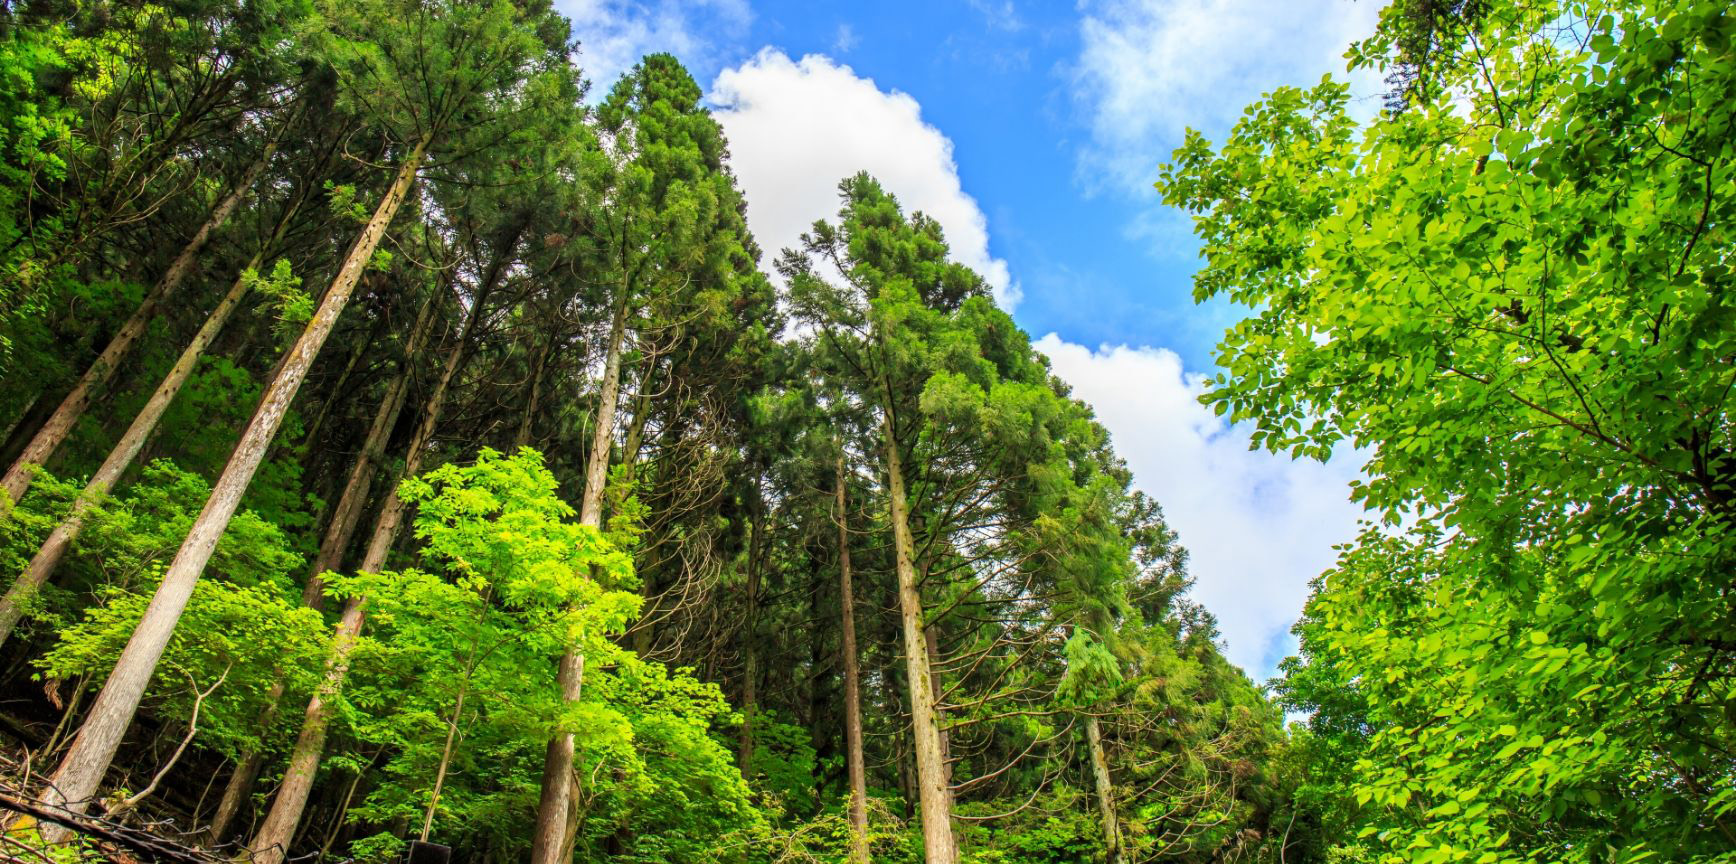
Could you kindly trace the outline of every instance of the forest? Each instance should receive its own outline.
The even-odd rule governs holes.
[[[1728,404],[1736,367],[1736,11],[1716,0],[1395,0],[1348,53],[1349,69],[1384,81],[1383,104],[1360,105],[1342,80],[1276,83],[1218,143],[1192,132],[1153,178],[1152,197],[1187,215],[1202,246],[1194,298],[1237,305],[1202,400],[1273,452],[1315,460],[1354,448],[1368,460],[1347,494],[1367,509],[1361,533],[1317,579],[1278,678],[1258,683],[1227,660],[1215,618],[1191,597],[1187,550],[1094,419],[927,215],[907,209],[868,173],[837,178],[837,207],[789,249],[761,249],[701,84],[670,54],[647,55],[610,87],[593,91],[567,20],[541,0],[16,0],[0,4],[0,861],[320,862],[1249,862],[1347,864],[1736,862],[1736,447]]]

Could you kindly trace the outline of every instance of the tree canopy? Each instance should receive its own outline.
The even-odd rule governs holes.
[[[240,861],[396,861],[434,843],[472,862],[1505,862],[1736,862],[1736,631],[1731,299],[1736,13],[1711,0],[1396,0],[1347,59],[1388,81],[1384,107],[1354,106],[1342,82],[1272,89],[1216,144],[1193,132],[1156,179],[1157,196],[1191,215],[1203,249],[1195,297],[1242,305],[1202,399],[1266,448],[1304,460],[1363,455],[1364,530],[1317,579],[1280,677],[1262,686],[1226,660],[1212,614],[1191,600],[1187,550],[1093,416],[951,247],[941,226],[864,173],[836,179],[837,209],[773,255],[752,237],[723,130],[675,56],[647,55],[606,92],[590,90],[565,21],[545,0],[194,0],[166,3],[0,3],[0,576],[0,808],[0,852],[18,860],[118,860],[114,827]]]

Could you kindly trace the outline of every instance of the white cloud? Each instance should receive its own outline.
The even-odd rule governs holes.
[[[1013,0],[1001,0],[997,3],[990,0],[968,0],[970,6],[985,18],[985,22],[990,28],[1010,32],[1016,32],[1022,30],[1025,24]]]
[[[847,23],[840,23],[837,29],[833,45],[834,52],[841,54],[848,54],[858,43],[858,38],[852,26]]]
[[[1342,56],[1351,41],[1371,35],[1383,0],[1085,0],[1081,29],[1081,55],[1071,70],[1074,98],[1085,112],[1092,138],[1081,154],[1080,173],[1093,191],[1107,186],[1127,194],[1148,194],[1157,168],[1181,142],[1188,126],[1220,138],[1248,104],[1281,85],[1310,86],[1328,72],[1343,80],[1346,63]],[[1352,81],[1354,96],[1378,94],[1378,81],[1365,76]]]
[[[718,75],[709,98],[730,142],[731,164],[747,197],[749,226],[768,256],[794,245],[815,220],[834,217],[838,208],[837,183],[859,171],[868,171],[910,211],[920,210],[940,222],[955,258],[984,276],[1004,309],[1018,303],[1019,286],[1011,279],[1006,262],[990,254],[987,219],[975,200],[962,189],[950,139],[922,119],[920,105],[908,93],[883,91],[871,80],[825,56],[809,55],[795,62],[782,52],[769,48]]]
[[[1229,426],[1196,399],[1204,387],[1201,377],[1186,373],[1179,357],[1167,348],[1104,346],[1094,351],[1049,333],[1034,345],[1051,360],[1054,373],[1073,386],[1075,396],[1091,404],[1133,472],[1136,486],[1157,499],[1190,555],[1190,571],[1197,583],[1191,595],[1217,616],[1230,659],[1257,679],[1272,674],[1275,662],[1294,648],[1287,633],[1306,601],[1310,580],[1336,560],[1331,546],[1353,539],[1361,508],[1349,501],[1347,483],[1357,474],[1358,455],[1343,451],[1326,465],[1248,449],[1247,431]]]
[[[593,99],[600,99],[619,77],[648,53],[667,52],[679,56],[690,69],[715,68],[727,45],[745,36],[753,16],[746,0],[651,0],[642,3],[631,0],[555,0],[554,7],[572,22],[572,36],[580,41],[578,63],[594,84]]]

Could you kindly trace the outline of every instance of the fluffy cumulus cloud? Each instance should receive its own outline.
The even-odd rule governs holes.
[[[618,78],[648,52],[669,52],[678,56],[693,69],[716,69],[721,53],[729,44],[745,35],[752,21],[752,12],[745,0],[555,0],[554,7],[572,21],[572,36],[580,42],[578,62],[597,89],[593,98],[599,98]]]
[[[1073,91],[1090,129],[1090,141],[1081,154],[1080,171],[1088,186],[1145,195],[1156,176],[1156,168],[1180,142],[1188,126],[1221,137],[1245,106],[1279,85],[1308,86],[1330,72],[1343,79],[1346,64],[1342,56],[1351,41],[1370,35],[1384,0],[1086,0],[1080,25],[1081,54],[1071,70]],[[1352,81],[1353,92],[1374,101],[1379,82],[1367,76]]]
[[[1305,602],[1311,579],[1334,561],[1332,546],[1353,538],[1361,509],[1349,501],[1347,484],[1357,472],[1355,453],[1340,453],[1326,465],[1249,449],[1246,431],[1229,426],[1196,399],[1204,387],[1200,377],[1186,374],[1179,356],[1165,349],[1103,346],[1096,351],[1049,334],[1035,344],[1050,359],[1055,373],[1074,387],[1074,395],[1091,404],[1133,472],[1136,485],[1159,501],[1190,554],[1190,571],[1197,582],[1192,595],[1217,616],[1230,659],[1256,678],[1272,674],[1277,661],[1294,649],[1289,630]]]
[[[980,272],[1005,308],[1017,303],[1019,292],[1005,261],[990,254],[987,219],[978,204],[961,186],[951,140],[923,119],[918,101],[901,91],[883,91],[871,80],[825,56],[807,55],[798,61],[770,47],[718,75],[709,96],[730,143],[732,165],[747,198],[749,226],[769,256],[798,243],[800,235],[817,219],[834,217],[838,207],[837,182],[859,171],[870,172],[910,211],[920,210],[940,222],[956,259]]]

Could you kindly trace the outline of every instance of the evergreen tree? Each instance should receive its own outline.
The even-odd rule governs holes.
[[[1093,421],[925,215],[909,213],[865,174],[840,184],[842,210],[764,273],[721,132],[692,77],[669,55],[651,55],[588,106],[564,19],[539,2],[207,2],[155,4],[29,2],[0,7],[0,458],[11,471],[0,561],[17,578],[0,606],[2,727],[28,747],[33,787],[70,825],[11,819],[3,843],[54,857],[88,812],[257,860],[400,858],[411,841],[444,843],[458,860],[804,861],[1289,860],[1323,854],[1360,823],[1319,765],[1349,765],[1378,744],[1334,734],[1387,710],[1335,688],[1338,659],[1291,676],[1289,698],[1323,700],[1316,731],[1287,739],[1275,708],[1220,655],[1210,615],[1186,601],[1185,553]]]

